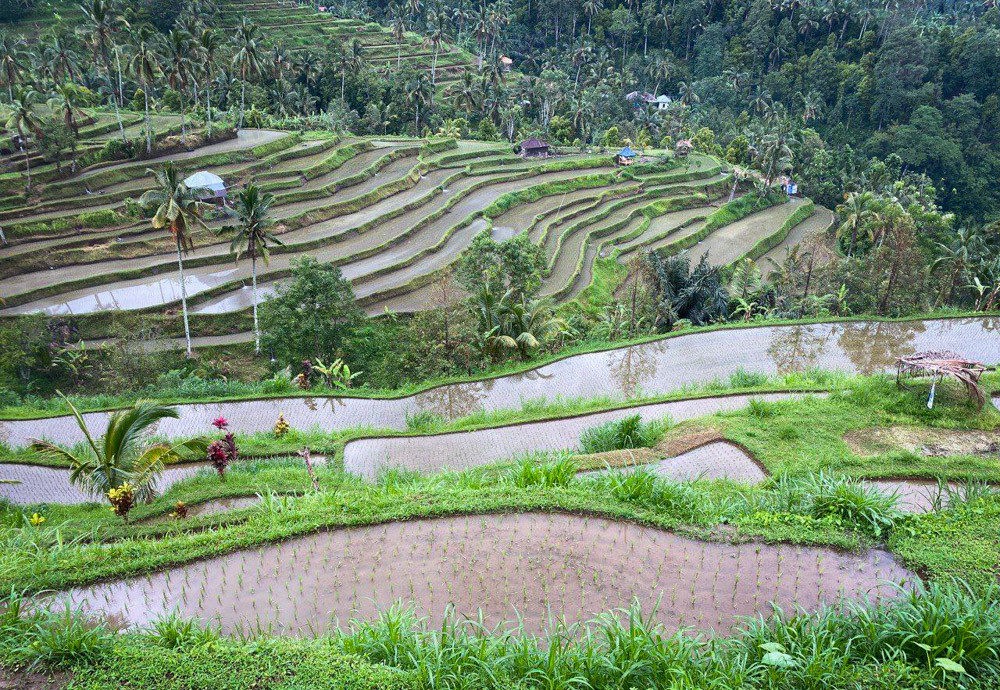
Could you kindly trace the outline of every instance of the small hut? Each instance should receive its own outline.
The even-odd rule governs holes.
[[[616,155],[615,159],[618,165],[625,166],[631,165],[638,154],[629,146],[624,146]]]
[[[224,205],[226,201],[226,193],[227,189],[225,183],[222,178],[215,174],[207,171],[199,171],[184,179],[183,182],[189,189],[194,190],[198,193],[202,201]]]
[[[548,143],[537,138],[530,138],[520,143],[519,148],[520,156],[527,157],[544,157],[549,155],[550,147]]]
[[[506,73],[511,71],[513,63],[513,60],[509,57],[505,55],[501,55],[499,59],[499,63],[502,71]]]
[[[685,158],[693,151],[694,147],[692,141],[689,139],[682,139],[677,142],[675,146],[675,156],[678,158]]]
[[[907,379],[920,378],[930,379],[932,383],[927,403],[929,409],[933,408],[936,386],[946,376],[954,378],[965,387],[971,401],[981,409],[986,401],[986,396],[979,384],[980,377],[988,369],[983,363],[966,359],[951,351],[925,351],[898,358],[896,362],[897,372],[897,385],[902,388],[910,387],[906,384]]]

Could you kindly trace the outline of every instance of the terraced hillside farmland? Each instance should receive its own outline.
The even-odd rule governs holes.
[[[569,153],[542,160],[520,159],[501,144],[321,136],[248,129],[235,138],[150,161],[101,164],[39,187],[32,197],[1,212],[9,244],[1,249],[0,292],[5,298],[4,317],[37,312],[53,315],[96,316],[119,309],[157,315],[175,309],[181,296],[173,245],[166,235],[153,230],[132,203],[153,182],[146,171],[170,158],[186,172],[205,169],[222,176],[232,191],[251,180],[276,195],[272,210],[281,242],[258,277],[261,294],[272,294],[298,257],[308,255],[336,264],[353,284],[358,301],[370,313],[426,309],[428,284],[453,264],[478,232],[489,231],[501,238],[524,232],[544,249],[548,264],[541,293],[565,302],[590,285],[595,258],[617,252],[623,257],[654,248],[673,254],[687,248],[719,265],[781,249],[793,228],[806,219],[815,231],[829,216],[810,217],[812,204],[799,200],[767,208],[721,228],[713,216],[732,182],[716,159],[700,155],[627,169],[615,168],[607,156]],[[222,211],[192,236],[196,246],[185,259],[187,293],[198,331],[219,335],[212,318],[245,312],[251,305],[249,263],[234,264],[227,239],[217,235],[234,222]]]
[[[390,30],[377,23],[336,17],[328,12],[317,13],[315,5],[294,3],[290,0],[268,0],[249,7],[239,2],[220,2],[220,26],[231,29],[245,16],[261,28],[267,45],[280,45],[293,52],[302,51],[331,41],[340,42],[347,48],[356,40],[361,44],[361,58],[370,68],[388,70],[402,64],[412,68],[421,68],[434,73],[434,82],[441,87],[457,81],[461,72],[472,65],[474,59],[467,52],[445,42],[436,47],[425,37],[407,30],[398,42]]]

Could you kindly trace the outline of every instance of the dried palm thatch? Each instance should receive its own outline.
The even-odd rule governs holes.
[[[897,384],[901,387],[906,387],[905,377],[922,378],[934,378],[928,403],[929,408],[933,406],[935,386],[946,376],[953,377],[965,386],[970,398],[981,409],[987,399],[979,384],[980,377],[988,369],[983,363],[965,359],[951,351],[926,351],[898,358],[896,363],[897,371]]]

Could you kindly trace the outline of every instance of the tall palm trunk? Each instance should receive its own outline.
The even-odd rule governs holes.
[[[242,79],[241,94],[240,110],[239,123],[237,129],[238,131],[243,128],[245,108],[245,101],[246,79],[244,74],[244,78]]]
[[[260,333],[258,315],[257,271],[255,252],[251,254],[252,272],[252,290],[253,312],[253,317],[255,340],[255,352],[260,353]]]
[[[180,242],[179,236],[176,241],[176,247],[178,264],[182,306],[182,314],[185,334],[186,346],[186,357],[192,358],[192,349],[188,315],[186,291],[186,287],[184,275],[181,240]]]
[[[207,134],[210,138],[212,134],[212,122],[211,99],[211,82],[210,78],[206,77],[207,81],[205,92],[206,94],[206,106]]]
[[[146,134],[146,149],[147,155],[151,155],[152,145],[152,135],[150,123],[149,106],[149,95],[148,91],[149,87],[148,83],[144,85],[145,112],[144,119],[144,126]]]
[[[24,156],[26,173],[26,189],[30,189],[31,185],[30,157],[27,149],[24,144],[24,136],[22,128],[18,124],[18,141],[21,151]]]
[[[436,64],[438,59],[439,45],[436,43],[432,63],[432,86],[436,86]]]
[[[121,138],[123,142],[127,140],[119,108],[119,97],[114,93],[112,98],[116,120],[119,128]],[[122,100],[123,102],[122,85],[122,76],[120,60],[120,55],[116,45],[115,50],[116,64],[118,80],[118,94],[122,94]],[[109,71],[109,80],[112,78]]]
[[[182,128],[181,141],[182,145],[186,143],[186,136],[187,132],[186,128],[185,107],[184,101],[183,86],[180,86],[178,90],[180,105],[181,124]]]
[[[346,69],[342,70],[341,87],[341,101],[343,102],[345,99],[346,72],[346,71]]]

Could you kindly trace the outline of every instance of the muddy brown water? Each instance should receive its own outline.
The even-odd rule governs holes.
[[[331,430],[362,426],[387,429],[406,429],[408,415],[426,411],[452,420],[479,411],[517,408],[525,401],[607,397],[620,400],[675,391],[682,386],[724,379],[741,369],[751,373],[780,374],[816,368],[868,374],[891,369],[896,357],[919,350],[951,349],[973,359],[1000,363],[1000,318],[994,317],[900,322],[852,322],[732,329],[690,334],[629,347],[573,356],[525,372],[492,379],[443,386],[399,399],[327,398],[294,398],[178,405],[179,420],[162,420],[156,432],[169,438],[211,432],[211,420],[220,415],[230,420],[232,428],[244,433],[271,430],[280,411],[294,428]],[[0,441],[12,447],[23,447],[36,437],[69,444],[84,440],[71,416],[0,422]],[[102,433],[106,424],[107,412],[84,414],[92,433]]]
[[[728,396],[660,403],[566,418],[464,432],[408,437],[382,437],[349,441],[344,450],[344,469],[371,479],[383,468],[398,468],[428,472],[444,469],[460,470],[512,459],[533,452],[578,449],[580,435],[586,430],[601,424],[638,414],[646,421],[668,418],[679,421],[744,407],[751,398],[773,401],[802,396],[774,394],[758,396]]]
[[[774,604],[787,612],[850,600],[874,601],[895,596],[899,590],[890,583],[912,583],[916,578],[880,549],[852,555],[822,548],[748,543],[736,545],[698,541],[654,528],[590,517],[559,514],[507,514],[410,521],[335,530],[217,557],[141,577],[70,590],[57,598],[131,626],[143,626],[170,612],[216,623],[226,631],[266,629],[276,633],[308,635],[347,624],[351,618],[367,619],[401,599],[436,626],[449,605],[459,617],[482,618],[489,627],[521,618],[526,632],[541,633],[555,617],[571,623],[590,620],[598,613],[629,606],[635,600],[669,631],[690,627],[725,634],[739,617],[770,613]]]

